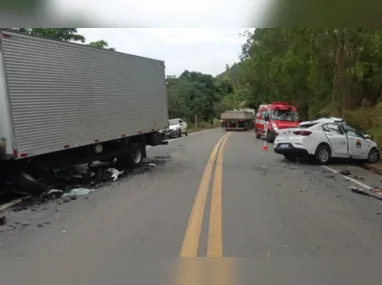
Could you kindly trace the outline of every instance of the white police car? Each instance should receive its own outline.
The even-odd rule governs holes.
[[[319,164],[327,164],[330,158],[347,158],[365,160],[371,163],[379,161],[380,157],[380,150],[377,144],[371,140],[371,136],[363,134],[348,126],[344,120],[337,118],[324,118],[313,121],[303,122],[296,128],[279,130],[274,143],[274,151],[279,154],[284,155],[285,158],[292,161],[299,157],[313,156]]]

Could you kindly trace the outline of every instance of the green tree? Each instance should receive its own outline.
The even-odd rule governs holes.
[[[14,28],[13,30],[23,33],[31,35],[40,36],[54,39],[64,41],[80,42],[84,43],[85,42],[85,38],[84,36],[77,33],[77,29],[75,28]]]
[[[234,73],[238,74],[236,89],[245,91],[240,96],[246,99],[247,104],[252,104],[256,106],[276,100],[284,100],[297,105],[301,119],[312,119],[317,117],[330,115],[343,116],[349,122],[365,131],[370,130],[377,136],[382,136],[382,126],[379,103],[382,99],[382,29],[344,28],[275,28],[273,29],[257,29],[253,32],[246,32],[246,41],[242,48],[240,68]],[[224,74],[230,74],[233,70],[226,70]]]
[[[110,47],[109,46],[108,42],[107,42],[104,40],[100,40],[98,41],[90,42],[89,45],[90,46],[101,49],[105,49],[109,50],[114,51],[117,49]]]
[[[223,95],[214,77],[208,74],[204,74],[199,72],[191,72],[186,69],[179,77],[171,76],[166,78],[169,104],[169,117],[181,117],[193,122],[196,115],[199,120],[208,121],[212,123],[214,118],[217,116],[215,107],[216,103],[220,101]]]

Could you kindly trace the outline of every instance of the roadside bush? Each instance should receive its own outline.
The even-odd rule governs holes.
[[[371,108],[364,107],[353,111],[346,111],[344,118],[348,124],[364,132],[373,136],[373,140],[377,142],[380,147],[382,146],[382,102]]]

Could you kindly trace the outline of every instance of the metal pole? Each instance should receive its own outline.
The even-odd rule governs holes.
[[[197,117],[197,113],[195,116],[195,125],[196,131],[198,128],[198,124]]]

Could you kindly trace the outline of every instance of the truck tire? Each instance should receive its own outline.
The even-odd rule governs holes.
[[[330,159],[331,155],[331,150],[328,144],[320,144],[317,148],[315,154],[315,161],[319,164],[324,165],[328,163]]]
[[[188,130],[186,130],[184,134],[186,135],[184,136],[188,136]]]
[[[135,168],[141,165],[145,156],[145,147],[143,144],[139,143],[133,143],[130,148],[130,153],[131,163],[134,168]]]
[[[33,177],[30,175],[26,173],[22,173],[17,176],[13,182],[16,191],[30,194],[35,195],[39,195],[46,191],[46,185],[39,182]]]
[[[117,162],[116,166],[117,170],[121,171],[124,170],[131,170],[140,166],[142,163],[146,155],[145,150],[145,146],[141,143],[133,143],[129,148],[129,153],[126,153],[121,155],[117,157]]]
[[[256,139],[260,139],[261,137],[259,133],[256,133]]]

